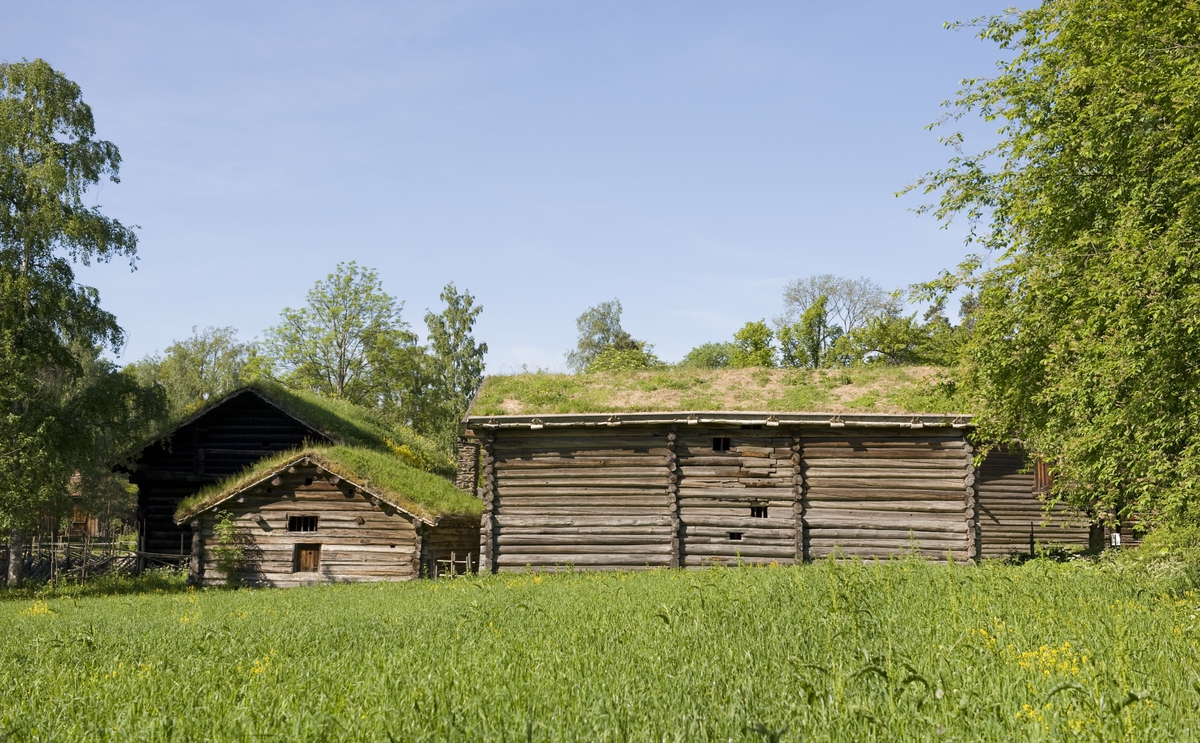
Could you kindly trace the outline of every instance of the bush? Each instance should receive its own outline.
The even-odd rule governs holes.
[[[706,343],[694,348],[686,354],[678,365],[680,368],[699,369],[719,369],[729,367],[734,350],[733,344],[726,342],[720,343]]]

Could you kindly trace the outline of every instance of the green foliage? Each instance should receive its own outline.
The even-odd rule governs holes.
[[[391,403],[402,404],[411,385],[407,383],[422,360],[416,337],[400,316],[403,303],[384,292],[376,270],[360,267],[354,261],[338,264],[336,270],[308,291],[306,305],[300,309],[284,308],[280,324],[267,330],[263,347],[290,385],[363,405],[378,407]]]
[[[776,326],[795,325],[818,304],[822,305],[822,321],[831,328],[836,327],[843,332],[850,332],[864,326],[871,317],[900,311],[897,298],[866,277],[852,279],[826,274],[811,276],[791,281],[785,288],[783,297],[784,311],[776,320]],[[822,351],[830,344],[822,341]],[[814,356],[809,355],[810,366]]]
[[[422,394],[426,402],[417,416],[419,429],[427,431],[448,450],[458,435],[458,424],[483,379],[484,357],[488,349],[486,343],[477,344],[472,332],[483,306],[475,306],[475,298],[467,291],[459,293],[454,284],[445,285],[440,297],[446,306],[440,314],[429,312],[424,317],[429,331],[429,352],[426,365],[430,367],[431,389]]]
[[[694,348],[685,355],[678,366],[685,369],[718,369],[730,367],[731,359],[734,352],[734,344],[726,342],[720,343],[706,343]]]
[[[227,585],[238,585],[239,576],[245,562],[245,553],[240,542],[237,525],[233,514],[226,510],[216,512],[213,527],[213,538],[205,547],[207,552],[213,556],[218,570],[226,576]]]
[[[930,336],[914,316],[889,315],[873,317],[862,327],[839,339],[835,349],[835,354],[852,362],[873,362],[893,365],[916,364],[925,362],[924,353],[930,340]]]
[[[1200,117],[1200,9],[1192,4],[1138,0],[1051,0],[1031,9],[976,21],[981,38],[997,42],[1005,54],[995,78],[968,80],[953,103],[950,121],[973,113],[1000,124],[1000,142],[979,152],[965,151],[961,133],[943,138],[956,152],[945,169],[929,174],[913,187],[939,195],[939,202],[922,208],[945,220],[964,215],[972,226],[972,238],[993,254],[989,265],[976,255],[922,288],[932,297],[964,286],[977,294],[973,331],[964,351],[968,383],[983,402],[976,420],[982,437],[999,443],[1015,436],[1056,471],[1055,495],[1110,519],[1136,515],[1146,522],[1194,521],[1200,509],[1200,301],[1200,150],[1195,143]]]
[[[193,327],[191,337],[174,343],[167,348],[165,354],[148,356],[131,366],[143,386],[161,385],[165,391],[171,412],[176,416],[184,416],[244,385],[256,377],[254,365],[259,357],[255,344],[238,342],[236,329],[231,327],[210,327],[201,331]]]
[[[653,352],[650,344],[640,344],[638,348],[626,349],[608,348],[601,352],[586,369],[587,373],[640,370],[658,367],[666,365]]]
[[[748,322],[735,333],[730,356],[730,366],[735,368],[756,367],[764,367],[769,368],[774,366],[774,348],[772,344],[774,337],[772,332],[765,322],[760,320],[756,322]]]
[[[781,366],[796,367],[819,368],[832,365],[833,359],[831,352],[834,345],[843,334],[843,329],[839,326],[830,324],[827,311],[829,296],[822,294],[805,309],[798,323],[782,325],[779,329],[778,336],[780,343]]]
[[[194,590],[86,599],[14,596],[0,601],[0,621],[8,630],[0,641],[0,734],[12,739],[265,740],[762,740],[760,728],[787,740],[852,741],[1190,740],[1194,735],[1197,594],[1183,592],[1168,571],[1136,569],[1119,560],[944,567],[905,559],[877,564],[824,562],[806,566],[622,573],[507,574],[451,580],[272,590]]]
[[[603,302],[588,309],[577,318],[576,322],[579,335],[576,349],[567,354],[567,365],[578,372],[584,372],[603,351],[610,349],[621,351],[641,350],[643,343],[635,340],[619,325],[622,309],[619,299]]]
[[[445,478],[420,468],[413,452],[380,450],[354,446],[309,447],[301,451],[284,452],[259,461],[237,474],[204,488],[181,502],[176,510],[176,519],[181,522],[306,455],[342,477],[377,489],[396,504],[417,515],[433,519],[448,515],[468,517],[474,524],[482,514],[482,502],[458,489]],[[233,519],[228,517],[231,530]]]
[[[99,356],[104,347],[118,351],[125,339],[113,316],[100,308],[97,290],[76,283],[73,265],[124,257],[135,261],[137,240],[133,230],[84,202],[89,190],[105,181],[119,182],[120,153],[113,143],[96,139],[91,109],[83,102],[79,87],[39,59],[32,62],[0,63],[0,528],[27,528],[65,508],[69,480],[78,471],[95,480],[97,463],[136,426],[129,416],[138,411],[152,416],[157,400]]]
[[[447,304],[440,314],[429,312],[424,316],[429,330],[429,348],[421,347],[400,314],[403,304],[384,292],[376,271],[351,263],[339,263],[336,271],[309,291],[307,305],[300,310],[284,309],[281,324],[266,331],[265,363],[251,353],[246,362],[246,371],[261,376],[278,369],[284,381],[291,386],[342,399],[377,410],[435,442],[445,452],[451,451],[457,436],[457,425],[482,377],[487,344],[477,344],[471,331],[482,309],[468,291],[460,293],[452,283],[445,286],[440,298]]]

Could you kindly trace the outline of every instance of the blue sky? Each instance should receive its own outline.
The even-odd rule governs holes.
[[[785,282],[808,274],[866,275],[890,289],[929,278],[963,257],[962,232],[909,212],[921,199],[892,194],[950,155],[925,127],[964,77],[991,73],[999,51],[965,31],[946,31],[941,24],[998,11],[1004,4],[969,2],[760,2],[102,3],[0,2],[0,59],[43,58],[80,85],[96,116],[98,134],[122,149],[122,184],[108,184],[91,196],[110,215],[141,227],[138,270],[121,263],[78,270],[128,331],[122,361],[132,361],[189,334],[192,326],[229,325],[254,338],[343,259],[375,267],[417,331],[446,281],[472,291],[484,307],[477,334],[490,345],[489,371],[563,366],[563,355],[575,342],[574,318],[590,305],[618,296],[627,329],[672,361],[702,342],[726,339],[745,322],[778,314]],[[969,132],[986,137],[987,127],[970,122]]]

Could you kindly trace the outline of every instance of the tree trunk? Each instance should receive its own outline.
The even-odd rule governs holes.
[[[23,556],[23,534],[17,530],[10,531],[9,546],[9,555],[7,575],[7,586],[11,588],[17,588],[22,580]]]

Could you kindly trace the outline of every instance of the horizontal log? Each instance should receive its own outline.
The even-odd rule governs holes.
[[[938,459],[918,458],[907,459],[903,458],[885,459],[862,457],[813,457],[806,452],[803,462],[807,469],[819,469],[837,471],[862,468],[892,468],[901,467],[914,470],[925,470],[936,471],[966,469],[968,462],[965,457],[943,458]]]
[[[664,535],[669,537],[672,532],[672,527],[668,524],[663,526],[600,526],[554,527],[554,533],[562,535],[576,535],[603,536],[618,535],[641,536]],[[531,536],[537,536],[544,533],[544,526],[505,526],[497,531],[498,535]]]
[[[606,456],[593,457],[581,455],[572,457],[552,457],[516,460],[506,459],[503,470],[507,472],[548,470],[559,469],[600,469],[634,467],[643,467],[650,463],[659,466],[664,464],[666,457],[662,455]]]
[[[534,517],[543,515],[548,516],[610,516],[645,517],[666,516],[670,513],[667,505],[656,507],[579,506],[575,507],[568,506],[558,507],[541,506],[535,507],[516,507],[500,508],[495,512],[501,517]]]
[[[852,514],[835,516],[824,514],[814,517],[805,514],[804,523],[810,534],[821,530],[854,529],[879,529],[937,531],[958,533],[967,531],[966,521],[954,519],[934,519],[926,517],[908,517],[884,518],[877,515],[871,518],[862,518]]]
[[[607,516],[585,515],[570,516],[562,515],[528,516],[511,516],[499,514],[494,517],[498,525],[502,528],[509,526],[571,527],[582,526],[659,526],[671,524],[671,518],[665,515],[659,516]]]
[[[704,513],[709,512],[730,512],[747,513],[751,507],[766,507],[773,513],[790,512],[795,501],[794,497],[778,498],[731,499],[727,498],[718,499],[698,498],[691,497],[679,500],[679,506],[681,511]]]
[[[653,488],[640,488],[624,486],[608,488],[570,487],[519,488],[513,487],[497,488],[495,497],[558,497],[565,500],[583,496],[602,498],[633,497],[649,497],[667,494],[667,483],[664,482]]]
[[[565,543],[546,542],[539,544],[522,543],[518,545],[509,545],[500,540],[500,549],[498,553],[501,558],[510,553],[519,553],[527,555],[542,555],[543,562],[557,554],[564,556],[561,561],[570,560],[572,555],[581,554],[593,555],[597,554],[629,556],[643,555],[648,556],[669,556],[671,552],[671,543],[633,543],[629,544]]]
[[[740,544],[761,545],[769,543],[786,543],[786,548],[794,553],[795,547],[795,530],[736,529],[743,534],[742,540],[734,541],[729,538],[727,529],[695,528],[689,526],[686,531],[686,540],[685,549],[690,550],[696,544]]]
[[[886,501],[882,500],[873,502],[853,501],[826,502],[805,497],[803,504],[807,518],[816,518],[818,514],[854,514],[860,516],[874,514],[893,516],[897,514],[933,514],[962,515],[966,509],[962,501],[926,500],[904,500]]]
[[[666,507],[673,499],[665,492],[659,495],[634,495],[624,494],[607,496],[591,495],[578,495],[543,497],[536,496],[514,495],[503,493],[496,498],[496,506],[500,508],[515,507],[544,507],[635,506],[645,506]]]
[[[825,547],[815,548],[809,551],[812,560],[824,559],[835,555],[839,555],[846,558],[870,560],[877,559],[882,561],[893,558],[903,558],[915,553],[908,549],[890,549],[878,547],[839,547]],[[914,552],[924,559],[936,562],[944,562],[948,551],[918,550]],[[966,550],[952,550],[948,552],[954,561],[963,563],[968,562],[969,558]]]
[[[747,544],[743,546],[737,546],[745,543],[732,542],[725,544],[690,544],[685,548],[688,556],[722,555],[733,557],[740,555],[748,557],[767,557],[779,559],[794,556],[795,544],[782,546],[760,545]]]
[[[966,492],[961,490],[924,490],[866,489],[856,488],[850,489],[816,488],[808,487],[805,492],[805,499],[812,502],[845,503],[854,503],[861,504],[865,507],[874,507],[874,503],[883,502],[932,501],[965,504]]]
[[[866,477],[816,477],[805,475],[805,482],[811,488],[835,487],[850,488],[879,488],[884,487],[892,489],[938,489],[962,491],[965,487],[964,478],[921,478],[897,476],[901,473],[892,473],[892,476]]]
[[[535,479],[536,480],[562,478],[601,479],[616,478],[620,479],[637,478],[649,479],[665,477],[669,472],[665,462],[658,466],[614,467],[565,467],[532,469],[518,468],[497,468],[497,477],[500,482],[515,480]]]
[[[553,560],[554,556],[535,553],[502,553],[497,556],[497,561],[500,566],[520,566],[524,565],[539,566],[561,565],[572,564],[578,566],[604,565],[633,567],[646,565],[663,567],[669,565],[671,559],[670,555],[616,555],[604,553],[598,554],[573,554],[561,560]]]
[[[556,530],[533,534],[511,534],[504,532],[497,536],[496,543],[503,546],[512,545],[624,545],[665,545],[668,550],[670,546],[670,533],[654,534],[571,534]]]

